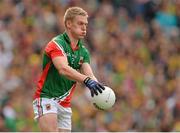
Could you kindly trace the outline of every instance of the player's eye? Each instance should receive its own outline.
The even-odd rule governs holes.
[[[78,22],[78,26],[79,24],[80,26],[84,24],[82,22]]]

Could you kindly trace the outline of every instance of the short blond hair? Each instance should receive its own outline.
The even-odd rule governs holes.
[[[64,15],[64,24],[66,28],[66,24],[67,20],[72,20],[78,15],[87,16],[88,18],[88,15],[86,11],[79,7],[71,7],[67,9]]]

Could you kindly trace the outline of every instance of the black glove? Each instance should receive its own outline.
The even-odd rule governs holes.
[[[88,77],[84,80],[84,84],[87,85],[85,86],[89,88],[91,92],[91,96],[94,97],[94,93],[96,95],[98,95],[98,90],[101,94],[103,89],[104,91],[105,89],[106,88],[99,83],[94,80],[93,80],[89,77]]]

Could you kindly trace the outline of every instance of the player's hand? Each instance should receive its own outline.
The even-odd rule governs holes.
[[[105,90],[105,87],[101,85],[101,84],[94,80],[93,80],[89,77],[87,77],[84,81],[84,83],[86,86],[87,87],[90,89],[91,95],[93,98],[95,93],[95,95],[98,95],[98,91],[100,93],[102,93],[103,90]]]

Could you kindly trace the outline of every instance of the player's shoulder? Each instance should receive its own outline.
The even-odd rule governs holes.
[[[88,54],[86,53],[89,53],[89,51],[87,47],[85,46],[84,42],[81,41],[81,49],[84,53]]]
[[[64,45],[65,41],[62,34],[60,34],[56,36],[51,39],[51,41],[52,41],[59,45]]]
[[[87,46],[82,45],[81,47],[83,50],[87,50],[87,51],[89,50],[85,47]]]
[[[52,38],[52,41],[64,41],[63,35],[61,34],[58,35]]]
[[[85,45],[84,41],[80,39],[78,43],[78,44],[81,48],[82,49],[87,49],[85,46]]]

